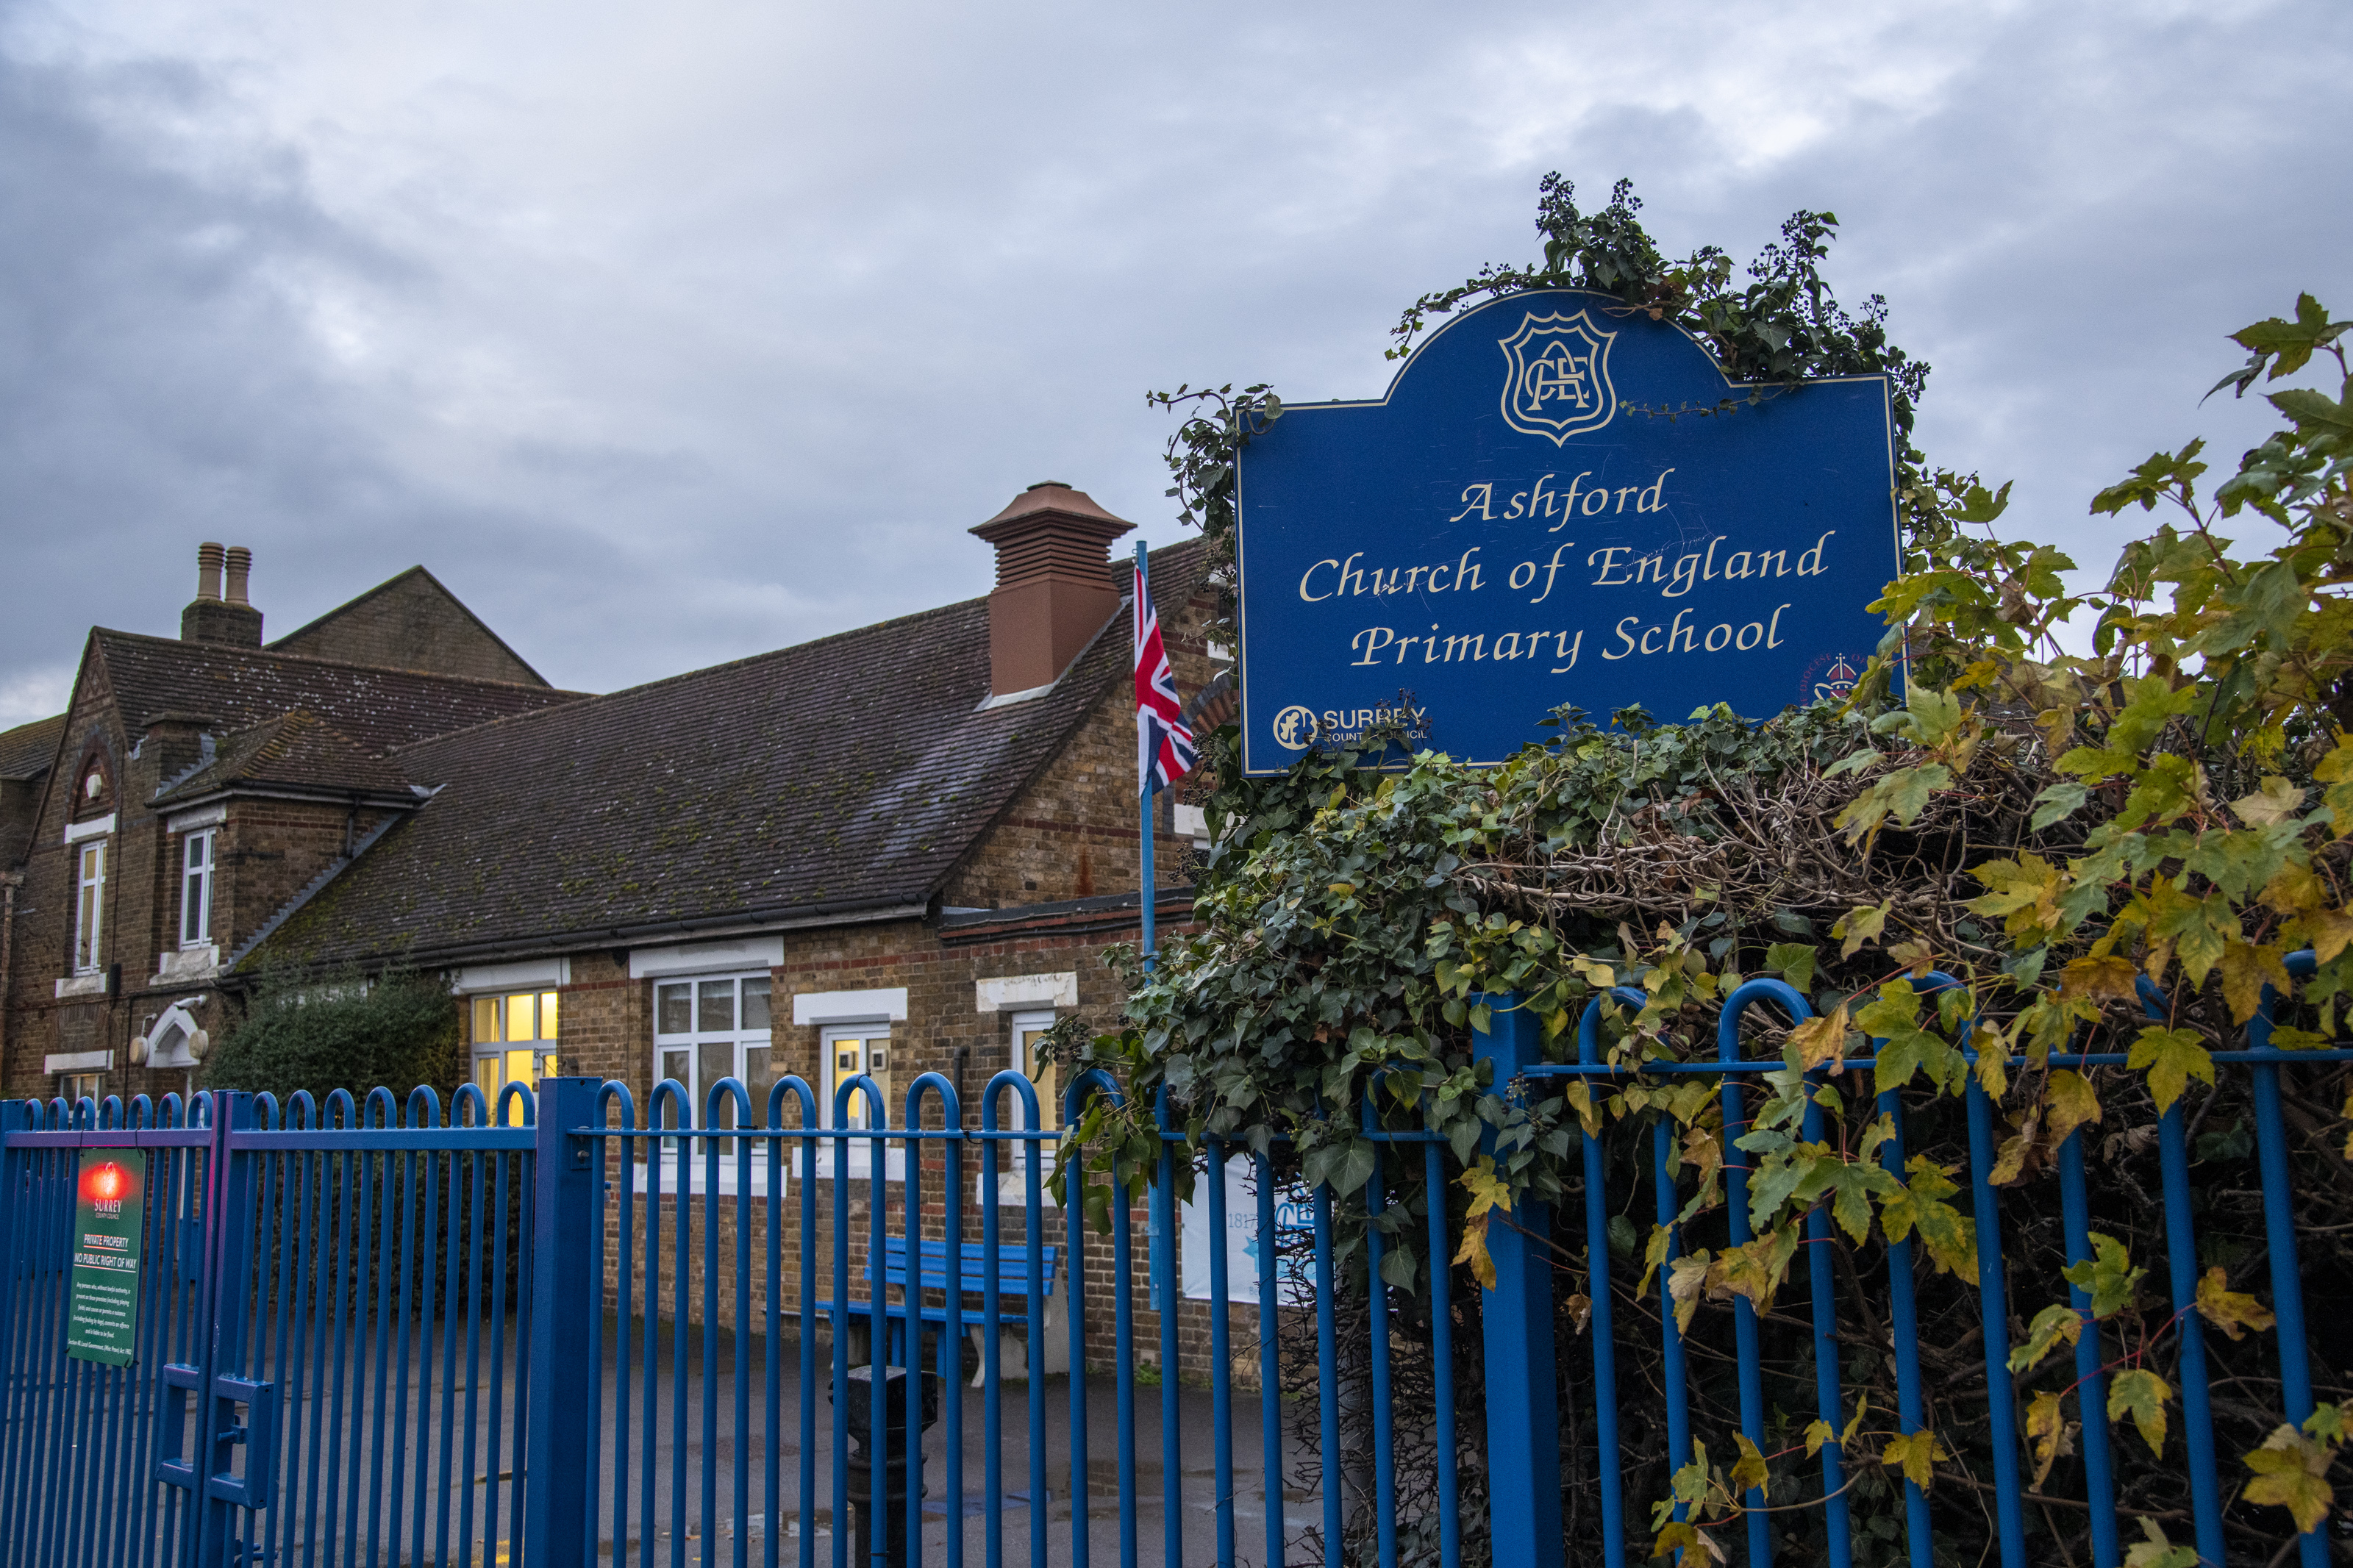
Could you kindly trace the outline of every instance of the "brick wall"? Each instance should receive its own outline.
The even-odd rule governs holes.
[[[949,907],[1005,908],[1131,890],[1138,886],[1139,847],[1134,700],[1124,682],[1115,684],[1060,754],[1015,800],[949,882],[943,900]],[[1164,616],[1163,635],[1181,691],[1197,690],[1213,674],[1201,628],[1216,611],[1215,599],[1205,592]],[[1159,886],[1181,885],[1188,879],[1189,849],[1171,830],[1170,795],[1162,794],[1155,826],[1155,866]]]
[[[158,723],[133,738],[125,732],[100,664],[88,667],[67,721],[66,765],[48,789],[32,829],[12,936],[6,1004],[12,1013],[0,1087],[9,1097],[54,1096],[59,1080],[43,1070],[47,1055],[104,1049],[116,1053],[104,1089],[125,1097],[185,1090],[190,1081],[183,1070],[158,1071],[129,1064],[130,1041],[175,1000],[203,996],[197,1019],[216,1037],[231,1022],[227,1005],[210,981],[155,984],[160,955],[178,949],[180,840],[165,831],[166,816],[145,809],[161,784],[197,760],[196,726],[181,722]],[[240,799],[230,802],[216,841],[211,931],[224,958],[383,820],[382,813],[322,803]],[[100,973],[120,964],[119,990],[112,996],[57,997],[57,981],[71,976],[78,847],[62,842],[67,823],[111,813],[117,824],[110,836]],[[88,761],[100,759],[112,784],[107,799],[92,806],[78,795]]]
[[[272,651],[340,662],[543,686],[544,682],[427,574],[412,570],[272,645]]]

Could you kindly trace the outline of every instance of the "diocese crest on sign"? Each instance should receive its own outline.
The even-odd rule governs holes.
[[[1609,349],[1616,333],[1599,330],[1586,310],[1572,317],[1555,313],[1526,315],[1515,332],[1498,342],[1509,365],[1501,405],[1505,422],[1514,429],[1551,438],[1557,446],[1571,436],[1598,429],[1608,424],[1617,408],[1608,367]]]

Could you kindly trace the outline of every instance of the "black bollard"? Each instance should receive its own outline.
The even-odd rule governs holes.
[[[875,1445],[871,1431],[871,1382],[877,1369],[871,1365],[849,1368],[845,1426],[854,1451],[842,1460],[852,1516],[853,1563],[870,1568],[902,1568],[908,1558],[903,1523],[909,1493],[909,1447],[906,1429],[906,1368],[883,1368],[886,1415],[882,1450],[884,1471],[884,1511],[880,1522],[873,1518],[871,1467]],[[938,1420],[941,1381],[937,1373],[922,1373],[922,1428],[927,1430]],[[920,1436],[915,1446],[915,1496],[923,1496]]]

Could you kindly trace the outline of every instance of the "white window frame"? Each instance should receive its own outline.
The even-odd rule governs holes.
[[[185,951],[210,945],[210,913],[216,866],[215,851],[217,829],[209,827],[189,832],[185,836],[181,858],[181,902],[179,946]]]
[[[552,1033],[543,1028],[544,1004],[560,994],[554,986],[469,995],[466,999],[469,1016],[468,1031],[470,1040],[470,1079],[481,1090],[494,1115],[507,1082],[524,1081],[536,1096],[540,1081],[560,1069],[562,1005],[556,1005],[557,1029]],[[527,1038],[508,1038],[512,1003],[527,995],[533,1000],[533,1031]],[[512,1057],[527,1052],[532,1056],[532,1077],[526,1081],[511,1076]],[[483,1005],[492,1008],[493,1037],[482,1038],[476,1031]],[[492,1081],[485,1081],[485,1067],[491,1068]]]
[[[873,1078],[884,1105],[886,1125],[895,1125],[903,1107],[903,1086],[899,1084],[894,1068],[896,1042],[888,1020],[863,1023],[837,1023],[821,1027],[822,1094],[821,1117],[825,1125],[834,1125],[833,1108],[844,1070]],[[868,1127],[866,1095],[851,1095],[844,1126]],[[839,1058],[845,1046],[855,1045],[859,1060],[853,1068],[845,1068]],[[878,1044],[884,1058],[879,1063],[874,1059]]]
[[[1031,1054],[1025,1043],[1028,1037],[1051,1028],[1061,1014],[1055,1008],[1025,1008],[1010,1013],[1007,1040],[1008,1062],[1012,1069],[1032,1079],[1036,1088]],[[999,1173],[995,1203],[1006,1206],[1027,1205],[1026,1142],[1015,1141],[1000,1144]],[[1053,1145],[1040,1143],[1040,1204],[1044,1209],[1059,1209],[1059,1205],[1046,1181],[1052,1173],[1054,1160]],[[1052,1098],[1039,1088],[1039,1127],[1050,1130],[1060,1127],[1059,1087]],[[981,1178],[976,1178],[976,1202],[989,1202]]]
[[[1038,1089],[1039,1128],[1052,1130],[1060,1127],[1060,1084],[1051,1096],[1037,1080],[1033,1054],[1025,1042],[1028,1037],[1051,1029],[1060,1015],[1053,1008],[1021,1010],[1011,1015],[1008,1039],[1009,1066],[1030,1080]]]
[[[652,1079],[656,1084],[674,1077],[688,1091],[695,1125],[702,1125],[711,1082],[703,1081],[702,1058],[706,1047],[726,1047],[731,1058],[727,1073],[751,1088],[746,1053],[755,1049],[770,1051],[770,1083],[775,1082],[774,1028],[774,990],[772,970],[761,969],[743,972],[662,976],[652,982]],[[705,986],[729,986],[729,1026],[705,1029],[701,1024]],[[744,998],[746,983],[766,988],[770,1022],[765,1029],[746,1026]],[[662,1029],[664,995],[681,987],[686,994],[689,1026],[683,1030]],[[765,1090],[755,1097],[751,1118],[755,1124],[765,1121]],[[683,1056],[685,1077],[673,1072],[673,1056]]]
[[[104,907],[108,870],[106,864],[110,838],[100,837],[77,847],[74,880],[76,892],[73,972],[78,974],[92,974],[103,970]]]
[[[907,1080],[898,1069],[898,1053],[904,1044],[890,1017],[880,1016],[865,1020],[840,1020],[821,1025],[818,1081],[811,1086],[821,1093],[820,1122],[831,1127],[839,1067],[837,1054],[849,1042],[857,1042],[859,1059],[853,1071],[875,1078],[885,1105],[886,1123],[895,1129],[902,1111]],[[873,1141],[862,1138],[849,1144],[847,1175],[849,1180],[871,1180]],[[904,1181],[905,1152],[902,1144],[885,1144],[884,1181]],[[832,1179],[836,1173],[837,1146],[828,1141],[819,1142],[815,1173],[818,1179]],[[852,1095],[846,1124],[852,1127],[867,1127],[865,1096]],[[878,1045],[885,1054],[881,1064],[874,1059]]]

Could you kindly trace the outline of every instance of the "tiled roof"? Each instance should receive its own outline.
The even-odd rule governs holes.
[[[977,599],[419,744],[396,755],[407,776],[438,792],[287,921],[264,946],[274,957],[328,963],[403,954],[417,963],[647,939],[659,933],[923,903],[1129,667],[1123,611],[1044,697],[978,712],[990,680],[987,600]],[[1189,543],[1157,553],[1153,584],[1166,615],[1191,592],[1201,552]]]
[[[250,648],[95,629],[90,638],[126,723],[135,728],[163,713],[202,715],[225,730],[240,730],[296,710],[308,710],[366,752],[376,753],[470,725],[575,700],[581,694],[523,685],[348,665]]]
[[[37,777],[53,765],[58,742],[66,726],[68,715],[59,714],[0,731],[0,780],[22,780]]]
[[[310,711],[299,710],[222,738],[212,758],[169,783],[157,795],[158,804],[191,800],[237,786],[409,796],[409,781],[396,763],[369,753]]]

